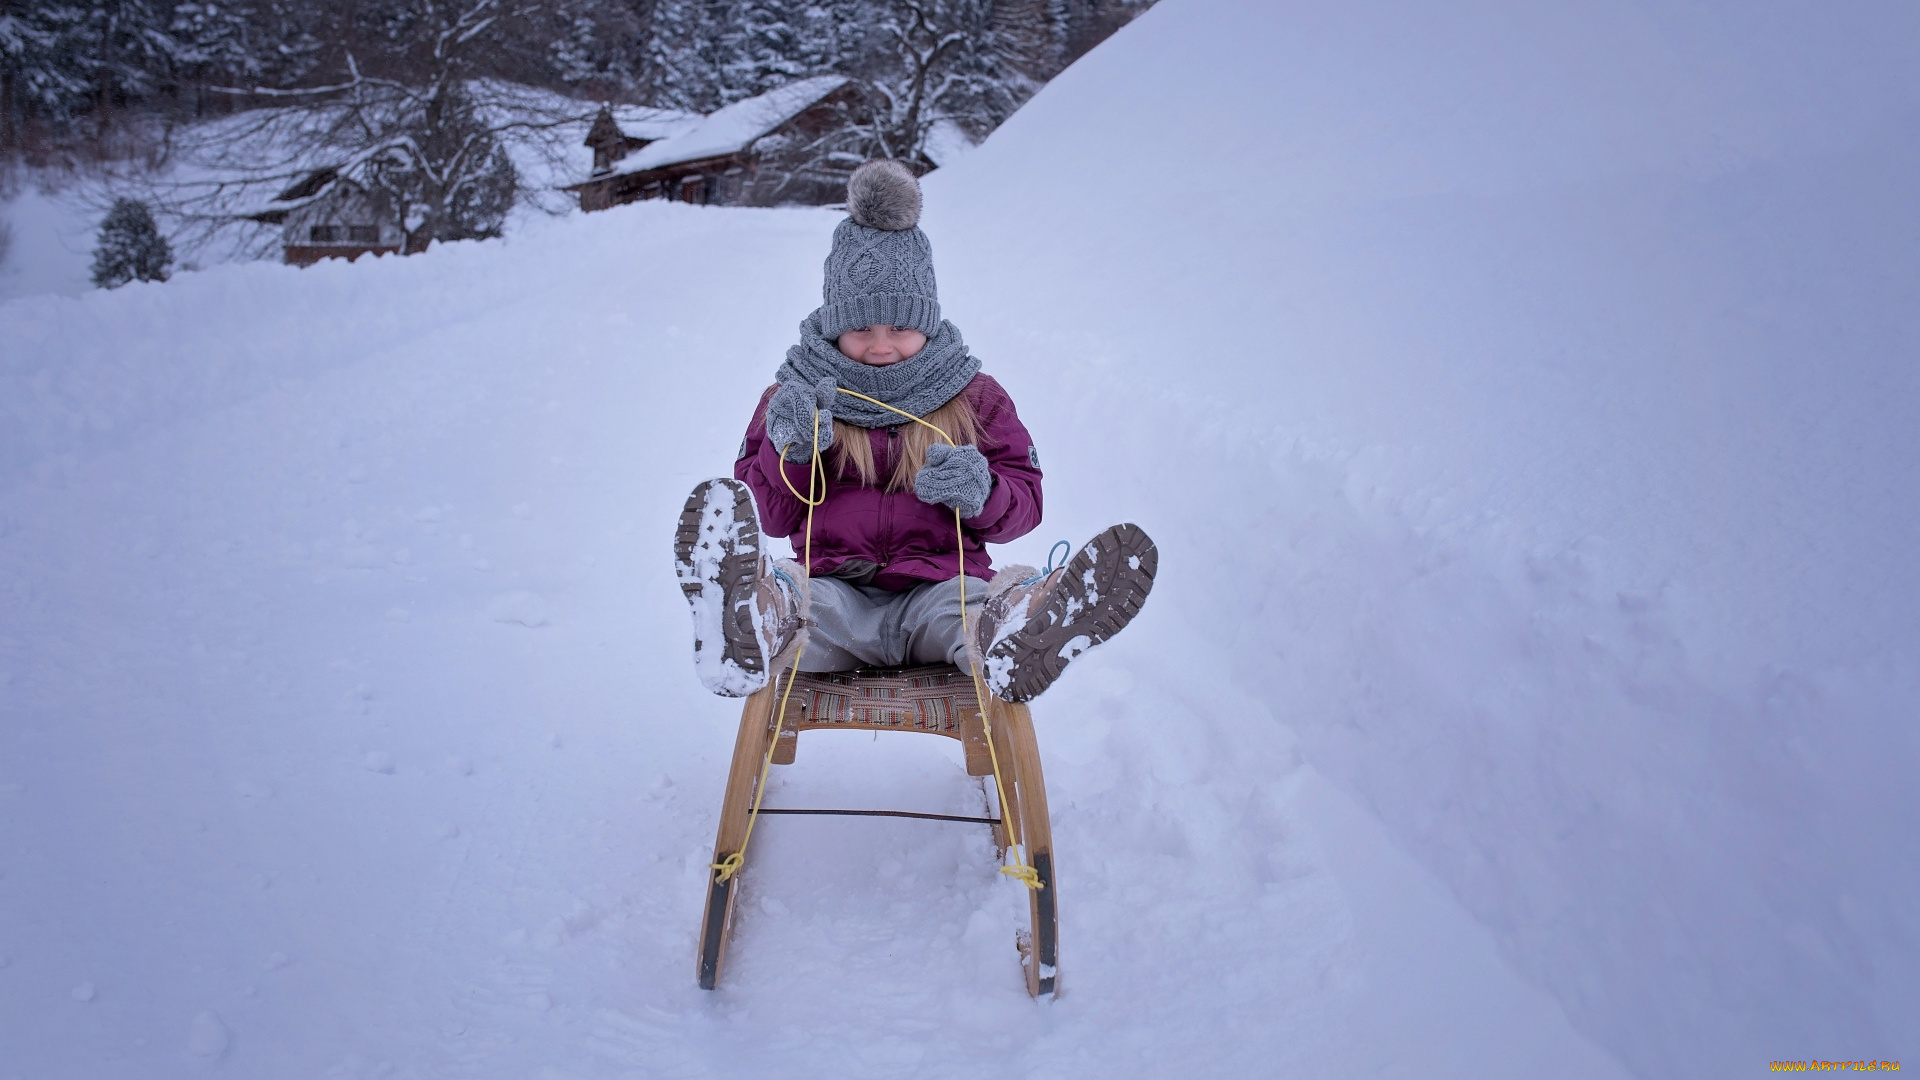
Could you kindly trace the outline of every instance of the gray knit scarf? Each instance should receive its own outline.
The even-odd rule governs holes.
[[[837,386],[872,397],[921,418],[955,398],[980,370],[980,362],[971,356],[957,328],[946,320],[917,355],[884,367],[855,362],[840,353],[833,341],[822,336],[818,309],[800,325],[801,340],[787,351],[786,360],[775,373],[779,383],[815,387],[822,378],[831,378]],[[899,415],[851,396],[838,394],[830,411],[836,418],[863,428],[889,427],[905,422]]]

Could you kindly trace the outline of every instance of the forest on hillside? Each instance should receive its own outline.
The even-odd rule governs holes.
[[[911,157],[927,128],[949,120],[978,140],[1056,73],[1147,7],[1153,0],[233,0],[0,0],[0,155],[43,163],[150,151],[154,126],[212,118],[262,106],[321,101],[384,82],[418,90],[470,80],[495,80],[554,91],[571,98],[705,112],[806,76],[838,73],[874,87],[871,124],[888,150]]]
[[[165,233],[193,260],[258,257],[275,247],[256,225],[261,207],[322,175],[348,177],[397,211],[408,252],[434,242],[499,236],[514,206],[565,208],[556,188],[581,169],[579,140],[600,104],[700,115],[810,76],[841,75],[858,84],[830,132],[788,156],[827,155],[823,176],[870,157],[891,157],[930,170],[944,145],[981,140],[1059,71],[1149,6],[1154,0],[95,0],[0,0],[0,186],[23,165],[39,175],[85,176],[104,184],[100,207],[128,197],[150,208]]]

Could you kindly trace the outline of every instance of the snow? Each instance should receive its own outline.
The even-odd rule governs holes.
[[[1021,989],[1013,946],[1026,901],[998,872],[986,831],[924,822],[769,819],[757,829],[727,982],[713,995],[693,987],[692,949],[738,706],[699,687],[668,545],[691,483],[729,465],[743,415],[812,296],[830,211],[715,211],[660,202],[560,221],[501,243],[455,245],[373,264],[237,265],[76,299],[34,298],[0,308],[9,347],[0,629],[7,813],[0,817],[0,1016],[10,1054],[0,1074],[171,1077],[205,1065],[180,1049],[196,1015],[213,1011],[232,1035],[221,1066],[246,1075],[620,1075],[667,1067],[693,1075],[971,1075],[995,1069],[1149,1076],[1197,1059],[1229,1068],[1418,1055],[1414,1044],[1373,1039],[1411,995],[1438,1009],[1459,984],[1420,947],[1355,939],[1353,913],[1300,807],[1320,783],[1278,729],[1216,728],[1210,714],[1267,715],[1188,634],[1177,591],[1155,599],[1166,614],[1089,656],[1041,704],[1065,913],[1061,1001],[1036,1008]],[[942,740],[811,735],[769,794],[773,804],[980,812],[985,796]],[[1434,897],[1452,951],[1478,958],[1469,982],[1503,1010],[1449,1022],[1494,1048],[1495,1071],[1618,1075],[1567,1027],[1550,998],[1504,971],[1486,934]],[[692,267],[687,286],[634,289],[619,271],[637,249]],[[496,598],[523,590],[544,598],[546,625],[496,622]],[[723,275],[766,302],[742,307],[692,284]],[[1363,831],[1356,858],[1393,863],[1383,838]],[[782,1018],[795,999],[833,1002],[822,1016]],[[83,1010],[65,994],[82,979],[100,988]],[[1534,1020],[1524,1039],[1501,1034],[1513,1013]],[[1026,415],[1071,412],[1036,396]],[[1182,682],[1221,688],[1189,702]]]
[[[548,621],[546,605],[538,594],[524,589],[495,596],[488,604],[488,614],[495,622],[515,624],[529,628],[536,628],[546,625]]]
[[[477,80],[472,86],[488,120],[502,127],[502,141],[535,207],[553,214],[577,206],[577,199],[558,190],[577,180],[581,171],[592,163],[592,153],[583,145],[598,106],[539,88],[497,80]],[[705,119],[698,113],[636,105],[612,105],[611,110],[619,129],[631,138],[662,140],[689,132]],[[507,125],[532,119],[549,123],[551,127],[514,128]],[[524,220],[526,207],[515,217]],[[575,118],[569,122],[555,122],[566,117]]]
[[[630,137],[648,139],[666,139],[685,132],[698,125],[704,118],[700,114],[647,106],[625,105],[613,105],[612,114],[622,133]]]
[[[928,159],[937,167],[943,167],[956,162],[976,145],[970,135],[956,122],[946,117],[931,124],[923,146],[923,151]]]
[[[0,1076],[870,1076],[1733,1076],[1782,1058],[1898,1059],[1920,1031],[1915,769],[1915,369],[1916,13],[1893,5],[1409,6],[1390,19],[1341,5],[1165,0],[1055,80],[990,140],[926,181],[944,304],[1047,449],[1048,524],[995,556],[1033,564],[1052,541],[1136,520],[1159,542],[1159,582],[1138,621],[1076,664],[1033,708],[1054,812],[1062,927],[1059,1000],[1028,1001],[1014,960],[1025,890],[998,874],[985,830],[923,821],[771,817],[757,826],[722,989],[694,988],[693,947],[738,710],[697,680],[669,539],[692,483],[728,471],[745,416],[811,305],[835,213],[644,204],[532,224],[504,240],[346,266],[229,265],[109,292],[15,298],[0,309]],[[979,813],[985,796],[948,740],[813,731],[774,776],[769,804]],[[1182,175],[1139,168],[1139,129]]]
[[[51,193],[25,187],[10,194],[0,190],[0,220],[10,224],[13,237],[9,250],[0,261],[0,303],[17,297],[53,294],[73,296],[90,289],[92,251],[104,211],[90,207],[71,192]]]
[[[686,132],[646,146],[621,161],[613,168],[613,174],[626,174],[738,152],[846,84],[849,80],[840,76],[818,76],[789,83],[760,95],[720,108]]]
[[[190,1026],[188,1049],[191,1054],[205,1058],[219,1058],[225,1054],[230,1044],[230,1033],[218,1015],[211,1011],[203,1011],[195,1016]]]
[[[1085,467],[1048,449],[1050,491],[1103,488],[1101,510],[1048,509],[1068,536],[1127,514],[1125,487],[1163,550],[1163,586],[1213,594],[1194,614],[1300,738],[1308,760],[1366,803],[1496,936],[1515,968],[1554,992],[1576,1024],[1647,1076],[1730,1071],[1728,1048],[1841,1043],[1889,1054],[1917,1034],[1920,867],[1901,823],[1914,819],[1916,647],[1916,403],[1913,230],[1915,13],[1889,4],[1850,4],[1817,18],[1784,6],[1574,4],[1526,14],[1481,5],[1406,11],[1390,20],[1329,5],[1163,4],[1065,74],[970,157],[930,178],[926,228],[940,246],[943,298],[988,358],[1038,357],[1013,393],[1076,403],[1074,430],[1176,433],[1187,464],[1171,479],[1157,439],[1110,437]],[[1178,184],[1138,165],[1131,134],[1164,131],[1155,156],[1183,164]]]
[[[571,147],[580,147],[600,105],[537,87],[487,78],[470,84],[489,121],[502,125],[532,117],[579,117],[579,124],[562,125],[563,136]],[[631,104],[609,104],[610,109],[617,124],[627,136],[648,139],[662,139],[688,130],[703,120],[700,114],[678,110]]]
[[[77,295],[90,289],[90,262],[100,222],[117,197],[131,197],[154,203],[162,228],[174,245],[177,269],[281,256],[282,227],[249,221],[238,216],[273,209],[297,209],[327,195],[328,188],[301,199],[282,201],[276,197],[314,169],[339,163],[329,155],[300,165],[290,147],[294,114],[261,109],[192,124],[171,134],[167,164],[155,172],[127,162],[75,171],[22,169],[0,177],[0,221],[13,224],[13,251],[0,261],[0,300],[48,294]],[[542,89],[495,80],[477,80],[470,85],[486,119],[501,126],[500,140],[520,176],[524,198],[509,214],[504,231],[515,231],[526,221],[577,211],[577,198],[559,189],[576,179],[592,158],[583,141],[598,106]],[[703,120],[699,114],[622,104],[612,109],[623,130],[631,136],[660,139],[686,131]],[[169,200],[183,200],[194,214],[230,214],[229,222],[184,221],[167,209]],[[224,194],[212,194],[214,184],[224,185]]]

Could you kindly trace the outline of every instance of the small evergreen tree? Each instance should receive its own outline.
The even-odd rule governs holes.
[[[92,266],[92,283],[99,288],[115,288],[135,279],[143,281],[167,281],[172,260],[171,246],[160,234],[148,205],[135,199],[118,199],[102,224]]]

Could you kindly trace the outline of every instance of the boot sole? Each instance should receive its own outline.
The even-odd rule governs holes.
[[[690,606],[694,625],[694,655],[696,671],[710,692],[736,698],[750,694],[767,684],[766,661],[753,596],[760,563],[761,537],[751,493],[747,485],[731,478],[715,478],[697,484],[684,505],[675,534],[674,549],[677,579]]]
[[[1027,702],[1048,688],[1075,658],[1119,632],[1140,612],[1157,570],[1157,547],[1144,531],[1131,523],[1114,526],[1092,539],[1068,562],[1061,580],[1047,596],[1039,611],[1020,629],[994,644],[986,653],[988,681],[996,695],[1013,702]]]

